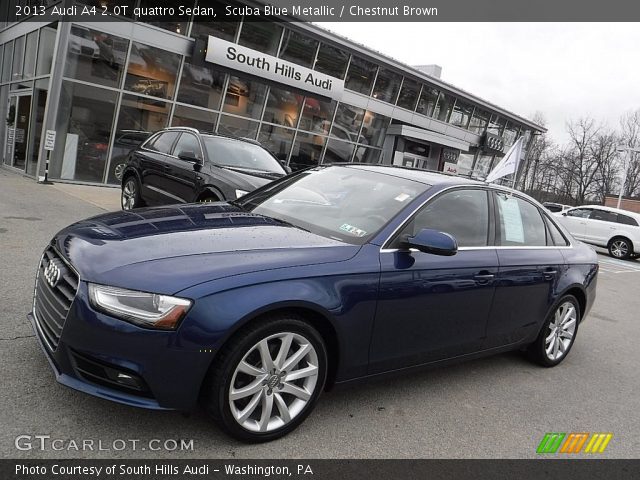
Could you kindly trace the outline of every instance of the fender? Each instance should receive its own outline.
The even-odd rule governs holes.
[[[211,184],[204,184],[200,189],[194,200],[196,200],[202,196],[205,193],[209,192],[213,194],[218,197],[219,200],[223,201],[227,200],[221,189]]]

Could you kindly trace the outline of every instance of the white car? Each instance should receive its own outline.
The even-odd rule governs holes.
[[[625,259],[640,255],[640,214],[614,208],[596,205],[586,205],[573,208],[561,213],[554,213],[575,238],[589,244],[606,248],[611,256],[621,259]]]

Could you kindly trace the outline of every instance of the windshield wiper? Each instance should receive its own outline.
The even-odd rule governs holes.
[[[271,216],[268,218],[271,218],[275,220],[284,225],[290,226],[307,232],[312,233],[310,230],[300,226],[287,221],[276,217]]]

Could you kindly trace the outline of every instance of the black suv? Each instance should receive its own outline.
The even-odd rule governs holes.
[[[252,140],[201,132],[196,129],[184,127],[171,127],[158,132],[130,153],[122,175],[121,205],[124,210],[145,206],[206,201],[233,200],[263,185],[286,175],[288,169],[280,164],[276,157]]]

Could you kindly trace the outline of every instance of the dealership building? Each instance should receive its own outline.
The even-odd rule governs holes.
[[[212,132],[256,139],[295,170],[325,162],[346,161],[392,164],[483,177],[520,135],[525,137],[525,156],[533,137],[545,128],[439,79],[439,68],[412,67],[309,23],[280,23],[272,21],[204,22],[186,18],[159,22],[150,17],[132,18],[106,22],[50,23],[33,20],[0,22],[0,90],[2,165],[38,179],[43,175],[48,157],[50,179],[95,184],[118,184],[122,165],[129,150],[139,144],[149,133],[168,126],[188,126]],[[153,0],[104,1],[99,4],[153,6]],[[196,5],[196,0],[163,1],[163,4]],[[0,18],[11,20],[12,11],[2,11]],[[198,0],[200,7],[212,0]],[[14,2],[3,2],[2,10]]]

